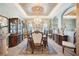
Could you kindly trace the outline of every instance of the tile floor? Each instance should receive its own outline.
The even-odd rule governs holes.
[[[57,54],[52,54],[52,56],[71,56],[75,55],[73,51],[68,49],[65,49],[65,53],[63,55],[62,51],[62,47],[53,41],[53,39],[48,38],[48,49],[49,53],[57,52],[55,53]],[[27,49],[27,38],[25,39],[18,45],[14,47],[8,49],[8,53],[7,56],[22,56],[20,54],[22,51]],[[24,54],[24,56],[25,56],[25,55]]]

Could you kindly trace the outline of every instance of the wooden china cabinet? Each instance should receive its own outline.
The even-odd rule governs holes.
[[[22,43],[23,37],[23,25],[22,21],[19,20],[21,19],[15,18],[10,18],[9,21],[9,33],[11,33],[11,35],[9,37],[9,47],[12,47],[18,45],[21,41]]]

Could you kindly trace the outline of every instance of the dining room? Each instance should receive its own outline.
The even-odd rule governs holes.
[[[74,3],[3,3],[1,4],[0,5],[0,43],[1,41],[0,46],[0,55],[7,56],[30,56],[28,55],[35,56],[75,56],[76,54],[76,44],[75,46],[76,40],[75,36],[76,24],[76,4]]]

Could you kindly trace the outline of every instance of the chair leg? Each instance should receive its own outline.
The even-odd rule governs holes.
[[[62,48],[64,54],[64,45]]]
[[[33,48],[31,53],[33,54],[34,52]]]
[[[42,49],[42,54],[43,52],[43,47]]]
[[[42,47],[42,54],[43,52],[43,45]]]
[[[76,47],[74,50],[75,54],[76,52]]]
[[[34,53],[32,50],[32,55]]]

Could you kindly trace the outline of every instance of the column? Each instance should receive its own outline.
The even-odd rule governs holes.
[[[77,4],[76,9],[76,17],[77,15],[76,24],[76,53],[79,57],[79,4]]]

